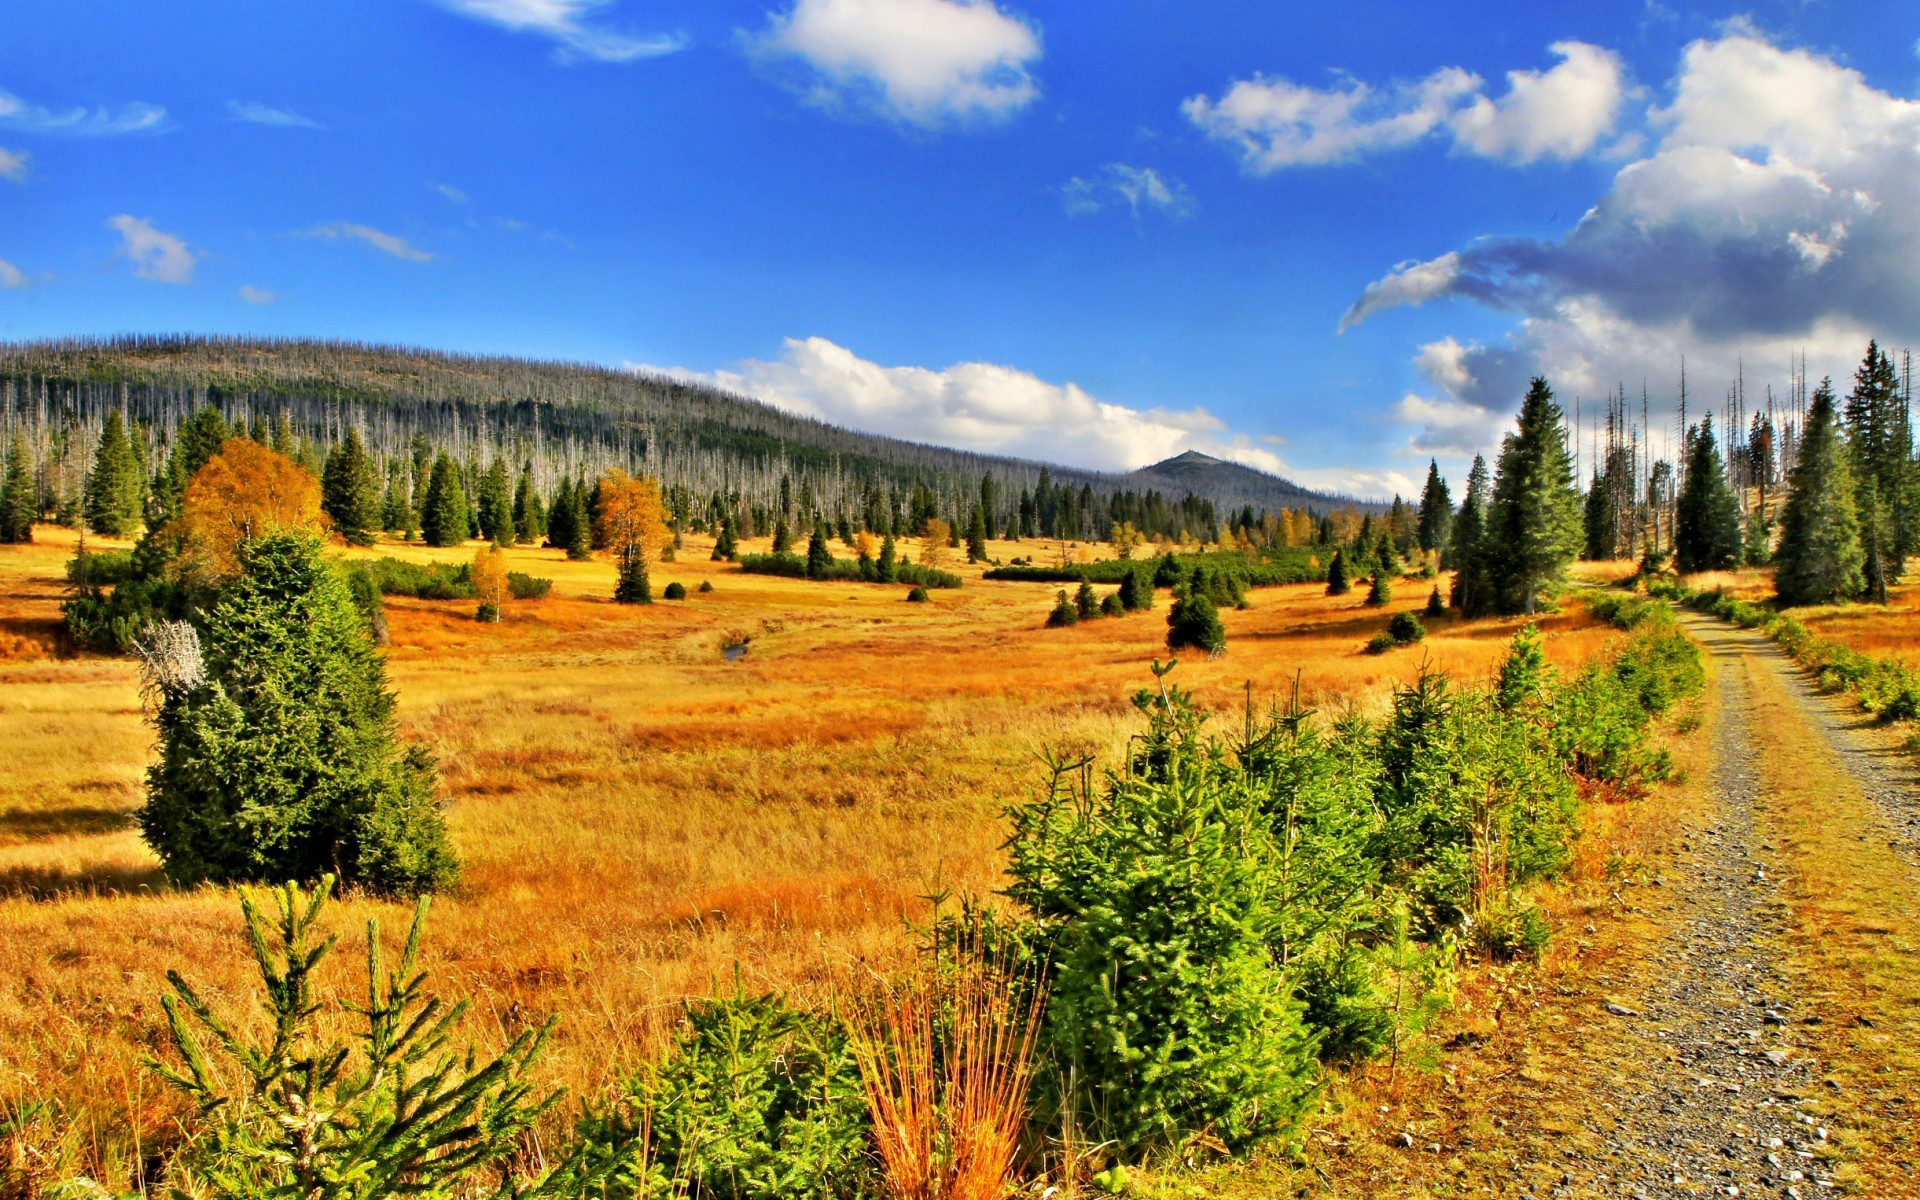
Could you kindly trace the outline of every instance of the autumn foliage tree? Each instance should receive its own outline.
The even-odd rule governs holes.
[[[478,551],[470,568],[470,581],[478,603],[477,618],[484,622],[499,622],[507,590],[507,574],[505,557],[498,546],[490,544]]]
[[[944,566],[952,529],[948,522],[939,518],[928,518],[924,526],[922,545],[919,552],[919,561],[921,565],[937,570]]]
[[[208,580],[228,579],[236,572],[236,551],[243,542],[286,531],[320,532],[325,526],[319,482],[298,463],[246,438],[231,438],[187,480],[178,521],[184,544],[183,566],[189,575]]]
[[[599,488],[600,502],[596,522],[597,538],[614,554],[619,574],[614,598],[618,603],[643,604],[652,601],[647,569],[671,539],[657,482],[651,479],[635,478],[616,468],[603,475]]]

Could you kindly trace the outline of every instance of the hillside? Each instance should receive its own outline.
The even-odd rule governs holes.
[[[35,444],[52,510],[81,484],[91,443],[108,408],[124,408],[158,450],[191,410],[211,402],[233,422],[256,426],[285,416],[322,453],[357,425],[377,458],[390,462],[407,458],[420,438],[470,464],[500,458],[529,467],[541,488],[616,466],[650,474],[699,503],[716,496],[752,508],[771,506],[787,487],[825,513],[872,511],[876,504],[928,508],[963,518],[990,477],[996,528],[1019,519],[1022,497],[1071,493],[1069,536],[1099,537],[1114,519],[1168,534],[1214,527],[1233,512],[1305,507],[1321,513],[1349,503],[1243,467],[1191,453],[1124,476],[978,454],[845,430],[733,394],[668,378],[583,365],[435,352],[413,348],[304,340],[140,336],[103,340],[80,339],[0,346],[0,442],[21,428]]]

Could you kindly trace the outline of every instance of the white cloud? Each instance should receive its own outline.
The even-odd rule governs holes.
[[[1624,381],[1631,395],[1647,379],[1656,410],[1671,410],[1682,355],[1697,395],[1712,398],[1744,368],[1750,404],[1785,378],[1789,359],[1804,350],[1813,376],[1848,377],[1871,335],[1893,346],[1920,341],[1920,214],[1910,199],[1920,192],[1920,103],[1872,87],[1859,73],[1818,54],[1776,46],[1743,26],[1687,46],[1672,84],[1672,103],[1652,115],[1655,139],[1643,156],[1620,167],[1610,190],[1559,240],[1485,238],[1413,270],[1452,260],[1415,287],[1404,264],[1366,289],[1347,316],[1349,325],[1393,306],[1453,294],[1521,314],[1513,334],[1493,344],[1464,346],[1450,339],[1421,348],[1421,366],[1447,398],[1493,413],[1513,412],[1531,374],[1543,373],[1563,395],[1602,396]],[[1441,415],[1406,411],[1425,439],[1449,436]]]
[[[1369,285],[1339,321],[1338,331],[1343,333],[1375,312],[1398,306],[1417,306],[1432,298],[1450,294],[1459,274],[1460,258],[1458,253],[1451,252],[1425,262],[1412,260],[1397,265],[1391,273]]]
[[[1571,159],[1585,154],[1614,127],[1626,92],[1624,70],[1613,52],[1580,42],[1561,41],[1548,48],[1563,61],[1546,71],[1509,71],[1507,93],[1495,99],[1486,95],[1479,75],[1460,67],[1444,67],[1415,82],[1396,81],[1379,88],[1357,79],[1344,78],[1333,87],[1317,88],[1282,78],[1260,77],[1234,82],[1217,101],[1201,94],[1188,98],[1181,107],[1188,119],[1216,140],[1238,146],[1246,171],[1262,175],[1286,168],[1350,162],[1371,154],[1410,146],[1437,134],[1450,134],[1455,151],[1524,164],[1543,157]]]
[[[1263,174],[1288,167],[1348,162],[1373,152],[1407,146],[1424,138],[1440,126],[1463,99],[1477,92],[1480,77],[1459,68],[1445,68],[1415,83],[1397,83],[1380,92],[1362,81],[1350,79],[1330,89],[1317,89],[1283,79],[1258,78],[1235,82],[1217,102],[1200,95],[1188,98],[1181,107],[1188,119],[1216,139],[1239,145],[1247,171]]]
[[[167,115],[164,108],[142,102],[127,103],[116,110],[103,107],[91,109],[82,106],[58,111],[29,103],[13,93],[0,89],[0,126],[41,134],[62,134],[78,136],[99,136],[152,131],[163,127]]]
[[[334,221],[317,227],[309,232],[308,236],[333,239],[353,239],[363,241],[389,255],[410,261],[421,262],[431,261],[434,256],[429,252],[419,249],[400,237],[361,224],[344,221]]]
[[[1547,71],[1509,71],[1507,94],[1496,101],[1481,94],[1452,116],[1448,124],[1460,148],[1475,154],[1524,164],[1545,157],[1568,160],[1582,156],[1613,128],[1626,95],[1625,72],[1619,58],[1608,50],[1575,41],[1560,41],[1548,48],[1563,61]]]
[[[277,297],[274,292],[258,288],[251,285],[243,285],[238,290],[238,297],[249,304],[264,305],[275,303]]]
[[[461,189],[446,183],[436,182],[431,186],[445,198],[453,203],[464,206],[470,204],[470,197]]]
[[[800,85],[808,101],[830,109],[870,111],[902,123],[932,128],[971,121],[1005,119],[1031,103],[1040,94],[1030,68],[1042,56],[1039,34],[1027,20],[999,8],[993,0],[797,0],[790,12],[772,17],[766,30],[747,39],[749,49],[764,61],[797,60],[808,68]]]
[[[0,146],[0,178],[4,178],[17,182],[23,182],[27,176],[26,165],[29,156],[24,151],[12,151]]]
[[[0,286],[9,289],[22,289],[29,285],[27,278],[14,264],[0,258]]]
[[[1191,215],[1196,206],[1193,195],[1180,180],[1151,169],[1116,162],[1107,164],[1098,172],[1086,177],[1073,177],[1061,188],[1064,207],[1070,216],[1093,215],[1111,206],[1124,204],[1137,221],[1144,209],[1151,209],[1177,220]]]
[[[1496,447],[1510,422],[1510,415],[1504,410],[1492,410],[1448,396],[1433,397],[1409,392],[1393,407],[1392,416],[1396,422],[1417,427],[1406,446],[1407,452],[1422,456],[1453,456],[1468,458]]]
[[[1074,383],[1052,383],[1019,368],[980,362],[961,363],[941,369],[877,365],[824,338],[786,339],[781,357],[773,361],[746,361],[712,373],[635,365],[633,369],[700,382],[764,401],[782,409],[863,431],[989,453],[1015,455],[1106,470],[1130,469],[1169,457],[1188,447],[1206,449],[1220,438],[1222,423],[1204,411],[1141,410],[1099,401]]]
[[[197,260],[185,242],[176,236],[157,230],[147,219],[121,214],[109,219],[106,225],[122,235],[123,241],[120,252],[134,263],[138,277],[173,284],[190,283]]]
[[[609,29],[590,19],[610,4],[610,0],[437,0],[441,8],[509,30],[546,37],[555,43],[555,59],[566,64],[583,58],[603,62],[627,62],[675,53],[687,46],[687,39],[679,34],[636,36]]]
[[[318,129],[325,128],[319,122],[299,114],[255,102],[244,102],[229,99],[227,107],[233,119],[245,122],[275,127]]]

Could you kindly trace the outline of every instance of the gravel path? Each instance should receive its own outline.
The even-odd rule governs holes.
[[[1704,828],[1688,828],[1681,858],[1667,885],[1674,894],[1676,925],[1643,967],[1640,998],[1607,1006],[1620,1036],[1637,1042],[1639,1069],[1598,1100],[1581,1124],[1584,1137],[1566,1138],[1552,1165],[1561,1171],[1559,1182],[1521,1194],[1529,1196],[1737,1196],[1804,1197],[1832,1193],[1827,1133],[1800,1107],[1818,1088],[1817,1062],[1795,1042],[1803,1024],[1777,962],[1782,909],[1773,852],[1755,833],[1757,730],[1750,693],[1749,671],[1779,669],[1779,652],[1762,640],[1716,621],[1688,617],[1686,626],[1715,661],[1718,686],[1715,763],[1709,786],[1717,805]]]

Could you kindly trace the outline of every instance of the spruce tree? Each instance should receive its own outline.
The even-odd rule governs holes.
[[[1892,359],[1871,341],[1844,407],[1847,440],[1860,515],[1869,598],[1885,603],[1885,585],[1902,577],[1905,558],[1920,551],[1920,479],[1914,463],[1910,410]]]
[[[898,581],[898,560],[897,549],[893,535],[889,533],[883,540],[876,566],[879,581],[883,583],[894,583]]]
[[[728,515],[722,518],[715,545],[710,557],[710,561],[733,561],[737,554],[736,536],[732,517]]]
[[[479,535],[499,546],[510,546],[515,539],[516,533],[512,503],[512,492],[507,476],[505,462],[496,456],[481,477],[477,498]]]
[[[1686,477],[1676,502],[1675,541],[1676,568],[1683,573],[1729,569],[1739,562],[1741,542],[1737,502],[1728,483],[1723,462],[1714,436],[1711,412],[1688,434]]]
[[[441,547],[456,546],[465,541],[468,531],[468,507],[458,471],[452,460],[444,451],[435,457],[423,505],[422,531],[425,542],[430,546]]]
[[[1516,430],[1505,437],[1497,464],[1482,549],[1501,611],[1534,614],[1541,593],[1556,587],[1581,547],[1581,506],[1573,474],[1563,413],[1545,379],[1535,376],[1523,403]]]
[[[1166,643],[1169,649],[1176,651],[1188,647],[1205,651],[1211,659],[1225,652],[1226,634],[1213,601],[1196,589],[1178,593],[1168,613],[1168,632]]]
[[[1854,483],[1846,449],[1841,442],[1830,380],[1823,380],[1813,395],[1795,466],[1788,475],[1788,499],[1782,516],[1780,540],[1775,552],[1777,600],[1783,605],[1825,604],[1856,596],[1862,589],[1864,554],[1861,544]]]
[[[1455,573],[1450,590],[1452,604],[1467,618],[1477,618],[1492,611],[1496,597],[1485,553],[1487,511],[1491,496],[1489,472],[1483,456],[1477,455],[1469,472],[1467,491],[1451,531],[1447,559]]]
[[[826,528],[823,522],[815,525],[809,540],[807,552],[807,576],[811,579],[823,579],[831,569],[833,558],[827,542]]]
[[[348,426],[346,439],[329,454],[322,472],[322,506],[342,536],[352,545],[373,545],[373,531],[380,523],[380,488],[377,474],[356,427]]]
[[[87,525],[94,532],[114,538],[131,538],[140,528],[145,487],[138,461],[119,409],[110,409],[106,416],[86,488],[85,509]]]
[[[792,549],[792,537],[791,530],[785,517],[777,518],[772,540],[772,553],[776,555],[787,555]],[[890,536],[887,544],[892,545]]]
[[[1364,603],[1369,606],[1383,606],[1391,602],[1391,584],[1388,574],[1383,570],[1376,569],[1371,581],[1370,587]]]
[[[1347,568],[1344,550],[1336,549],[1329,566],[1326,593],[1331,596],[1346,595],[1352,590]]]
[[[1606,561],[1615,557],[1614,537],[1616,526],[1612,494],[1605,484],[1596,468],[1586,495],[1584,511],[1584,536],[1585,546],[1583,556],[1587,561]]]
[[[1099,615],[1099,600],[1090,582],[1082,580],[1075,594],[1074,602],[1077,616],[1082,619],[1090,619]]]
[[[1072,626],[1078,622],[1078,612],[1076,606],[1070,600],[1066,591],[1062,589],[1057,592],[1056,604],[1050,612],[1046,621],[1047,627],[1054,628]]]
[[[568,495],[568,540],[566,544],[567,558],[572,561],[586,561],[592,558],[592,531],[588,506],[588,490],[583,486],[575,486]]]
[[[624,555],[620,561],[614,597],[615,602],[623,604],[652,604],[652,598],[649,573],[645,559],[637,555]]]
[[[437,890],[452,880],[456,865],[436,803],[436,768],[425,748],[401,746],[383,664],[340,571],[327,561],[318,536],[288,531],[245,541],[238,547],[239,578],[214,598],[195,637],[176,625],[171,643],[148,642],[148,685],[155,696],[160,758],[147,773],[147,799],[137,815],[144,836],[171,878],[180,883],[309,880],[336,872],[343,882],[386,894]]]
[[[988,555],[986,543],[988,535],[983,509],[975,507],[967,536],[967,554],[969,563],[983,562],[987,561]]]
[[[555,490],[547,524],[545,546],[565,550],[571,541],[573,512],[572,503],[573,486],[570,478],[564,476]]]
[[[1437,470],[1437,460],[1430,459],[1430,467],[1419,504],[1417,534],[1418,544],[1423,551],[1439,553],[1444,557],[1448,547],[1454,514],[1449,488]]]
[[[0,477],[0,543],[27,543],[32,541],[34,522],[38,515],[37,489],[24,435],[17,435],[11,439],[5,463],[4,475]]]
[[[532,469],[530,463],[521,472],[515,489],[512,512],[515,541],[532,545],[545,535],[546,517],[538,489],[534,483]]]

